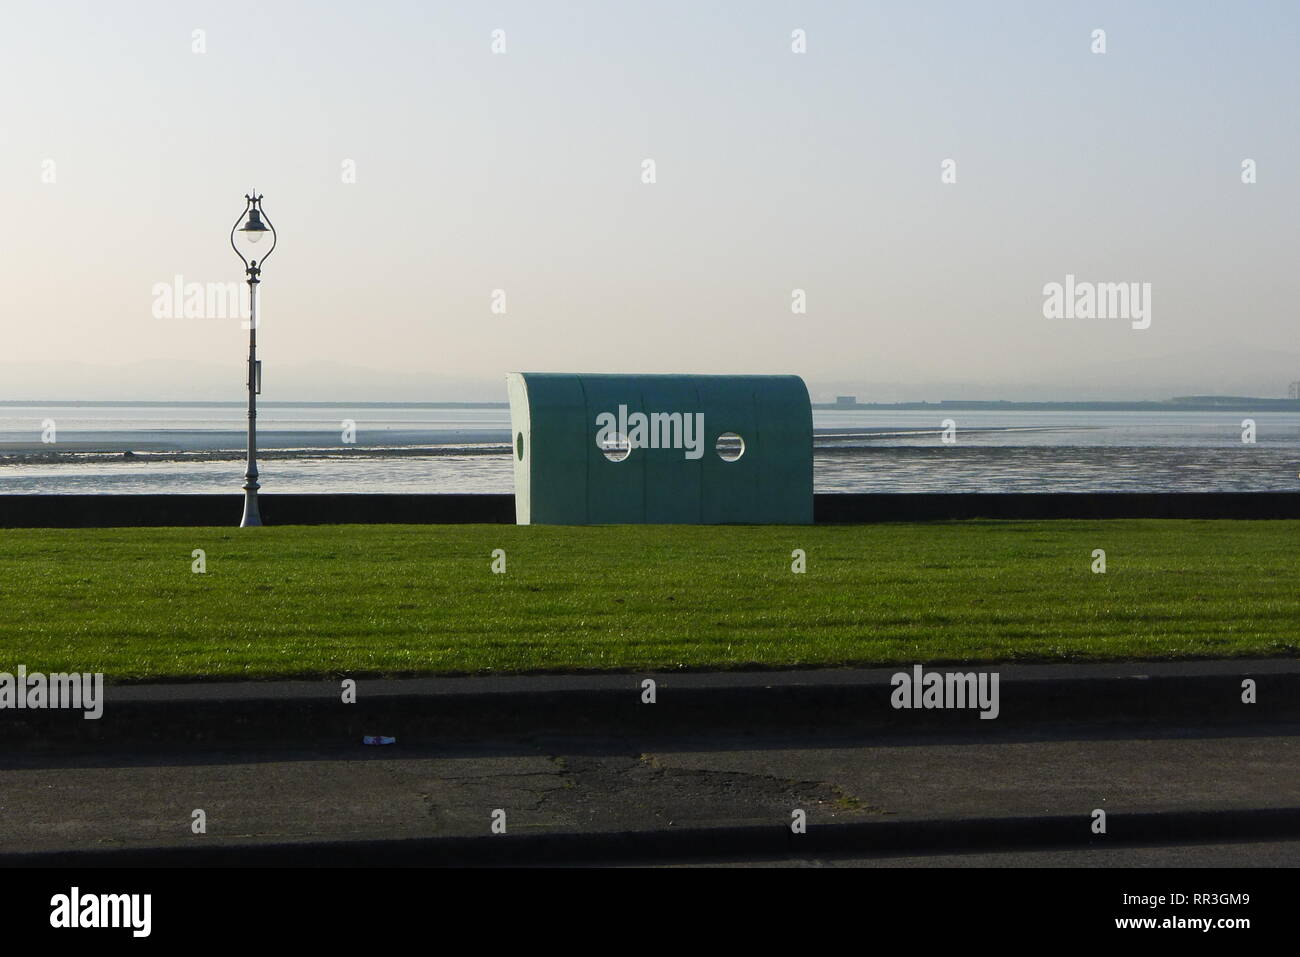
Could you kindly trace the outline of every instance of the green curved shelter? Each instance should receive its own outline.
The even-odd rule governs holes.
[[[672,524],[811,524],[813,517],[812,411],[807,387],[799,376],[651,375],[524,373],[507,374],[512,426],[517,523],[522,524],[572,524],[641,523]]]

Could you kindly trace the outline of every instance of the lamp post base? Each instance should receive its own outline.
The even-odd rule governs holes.
[[[256,486],[252,488],[245,488],[245,495],[243,515],[239,527],[258,527],[262,526],[259,509]]]

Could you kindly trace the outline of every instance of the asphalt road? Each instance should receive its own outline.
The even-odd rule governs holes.
[[[990,822],[1010,847],[1020,843],[1027,820],[1053,818],[1077,819],[1079,840],[1092,848],[994,853],[956,857],[922,855],[947,850],[923,837],[888,856],[814,853],[802,860],[911,866],[986,864],[1073,866],[1084,861],[1126,866],[1146,854],[1170,863],[1192,854],[1196,866],[1240,863],[1245,858],[1297,864],[1293,834],[1263,834],[1256,845],[1201,842],[1199,849],[1109,850],[1109,837],[1091,834],[1094,809],[1107,812],[1111,835],[1121,834],[1126,816],[1214,812],[1243,820],[1269,809],[1300,809],[1300,726],[1261,726],[1222,732],[1173,728],[1139,738],[1063,732],[994,735],[978,741],[933,735],[832,742],[762,737],[688,738],[625,750],[618,740],[491,742],[437,750],[349,745],[311,751],[80,757],[65,755],[9,755],[0,760],[0,854],[106,849],[250,847],[270,843],[360,842],[557,835],[575,836],[690,829],[789,828],[793,810],[805,811],[809,828],[878,823],[909,825],[972,820]],[[492,834],[493,811],[505,811],[505,835]],[[193,833],[194,810],[203,810],[207,833]],[[798,853],[777,855],[798,864]]]

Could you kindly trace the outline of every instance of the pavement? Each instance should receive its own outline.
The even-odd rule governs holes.
[[[861,868],[999,868],[1016,867],[1072,869],[1085,868],[1162,868],[1185,869],[1249,868],[1253,867],[1294,868],[1300,860],[1300,841],[1261,841],[1211,844],[1128,846],[1083,849],[1054,849],[981,853],[862,857],[786,858],[681,863],[666,865],[674,867]]]
[[[888,708],[890,669],[658,675],[656,704],[643,704],[641,675],[360,681],[357,705],[341,705],[337,682],[112,687],[99,722],[59,713],[56,740],[0,753],[0,865],[681,863],[930,866],[1127,866],[1141,860],[1202,866],[1300,864],[1300,663],[1271,661],[1002,667],[1002,714],[998,719]],[[364,746],[355,730],[381,718],[395,745]],[[1254,706],[1240,702],[1242,675],[1254,675],[1262,697]],[[473,719],[439,724],[461,702]],[[794,811],[806,812],[806,834],[790,830]],[[1093,830],[1096,810],[1106,812],[1106,834]],[[0,738],[11,718],[39,713],[2,712]],[[119,713],[131,714],[132,726],[107,724]],[[504,812],[504,834],[493,831],[494,812]],[[164,721],[143,738],[141,720]],[[204,833],[194,831],[195,810],[203,811]],[[222,714],[241,730],[221,732]],[[309,716],[332,716],[312,729]]]
[[[1161,725],[1214,726],[1300,720],[1300,661],[1289,659],[1234,659],[1213,661],[1038,665],[930,665],[926,671],[987,672],[998,677],[999,700],[996,720],[982,719],[975,709],[897,709],[891,704],[893,676],[911,667],[698,673],[694,672],[357,680],[355,703],[345,703],[341,681],[222,682],[108,686],[102,718],[91,721],[72,711],[9,710],[0,713],[0,750],[67,752],[313,748],[380,734],[398,737],[405,744],[429,746],[462,741],[524,737],[542,732],[588,736],[619,735],[630,738],[736,733],[874,733],[946,730],[985,734],[993,728],[1031,728],[1074,723],[1130,728]],[[1244,681],[1255,684],[1255,702],[1243,702]],[[653,682],[654,702],[648,703],[647,682]]]

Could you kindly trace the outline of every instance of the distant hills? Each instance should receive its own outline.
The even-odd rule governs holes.
[[[814,409],[875,410],[946,410],[1046,411],[1300,411],[1300,399],[1205,395],[1201,396],[1180,396],[1165,400],[1145,401],[1090,401],[1034,402],[995,400],[942,400],[935,402],[876,403],[847,402],[813,403]]]

